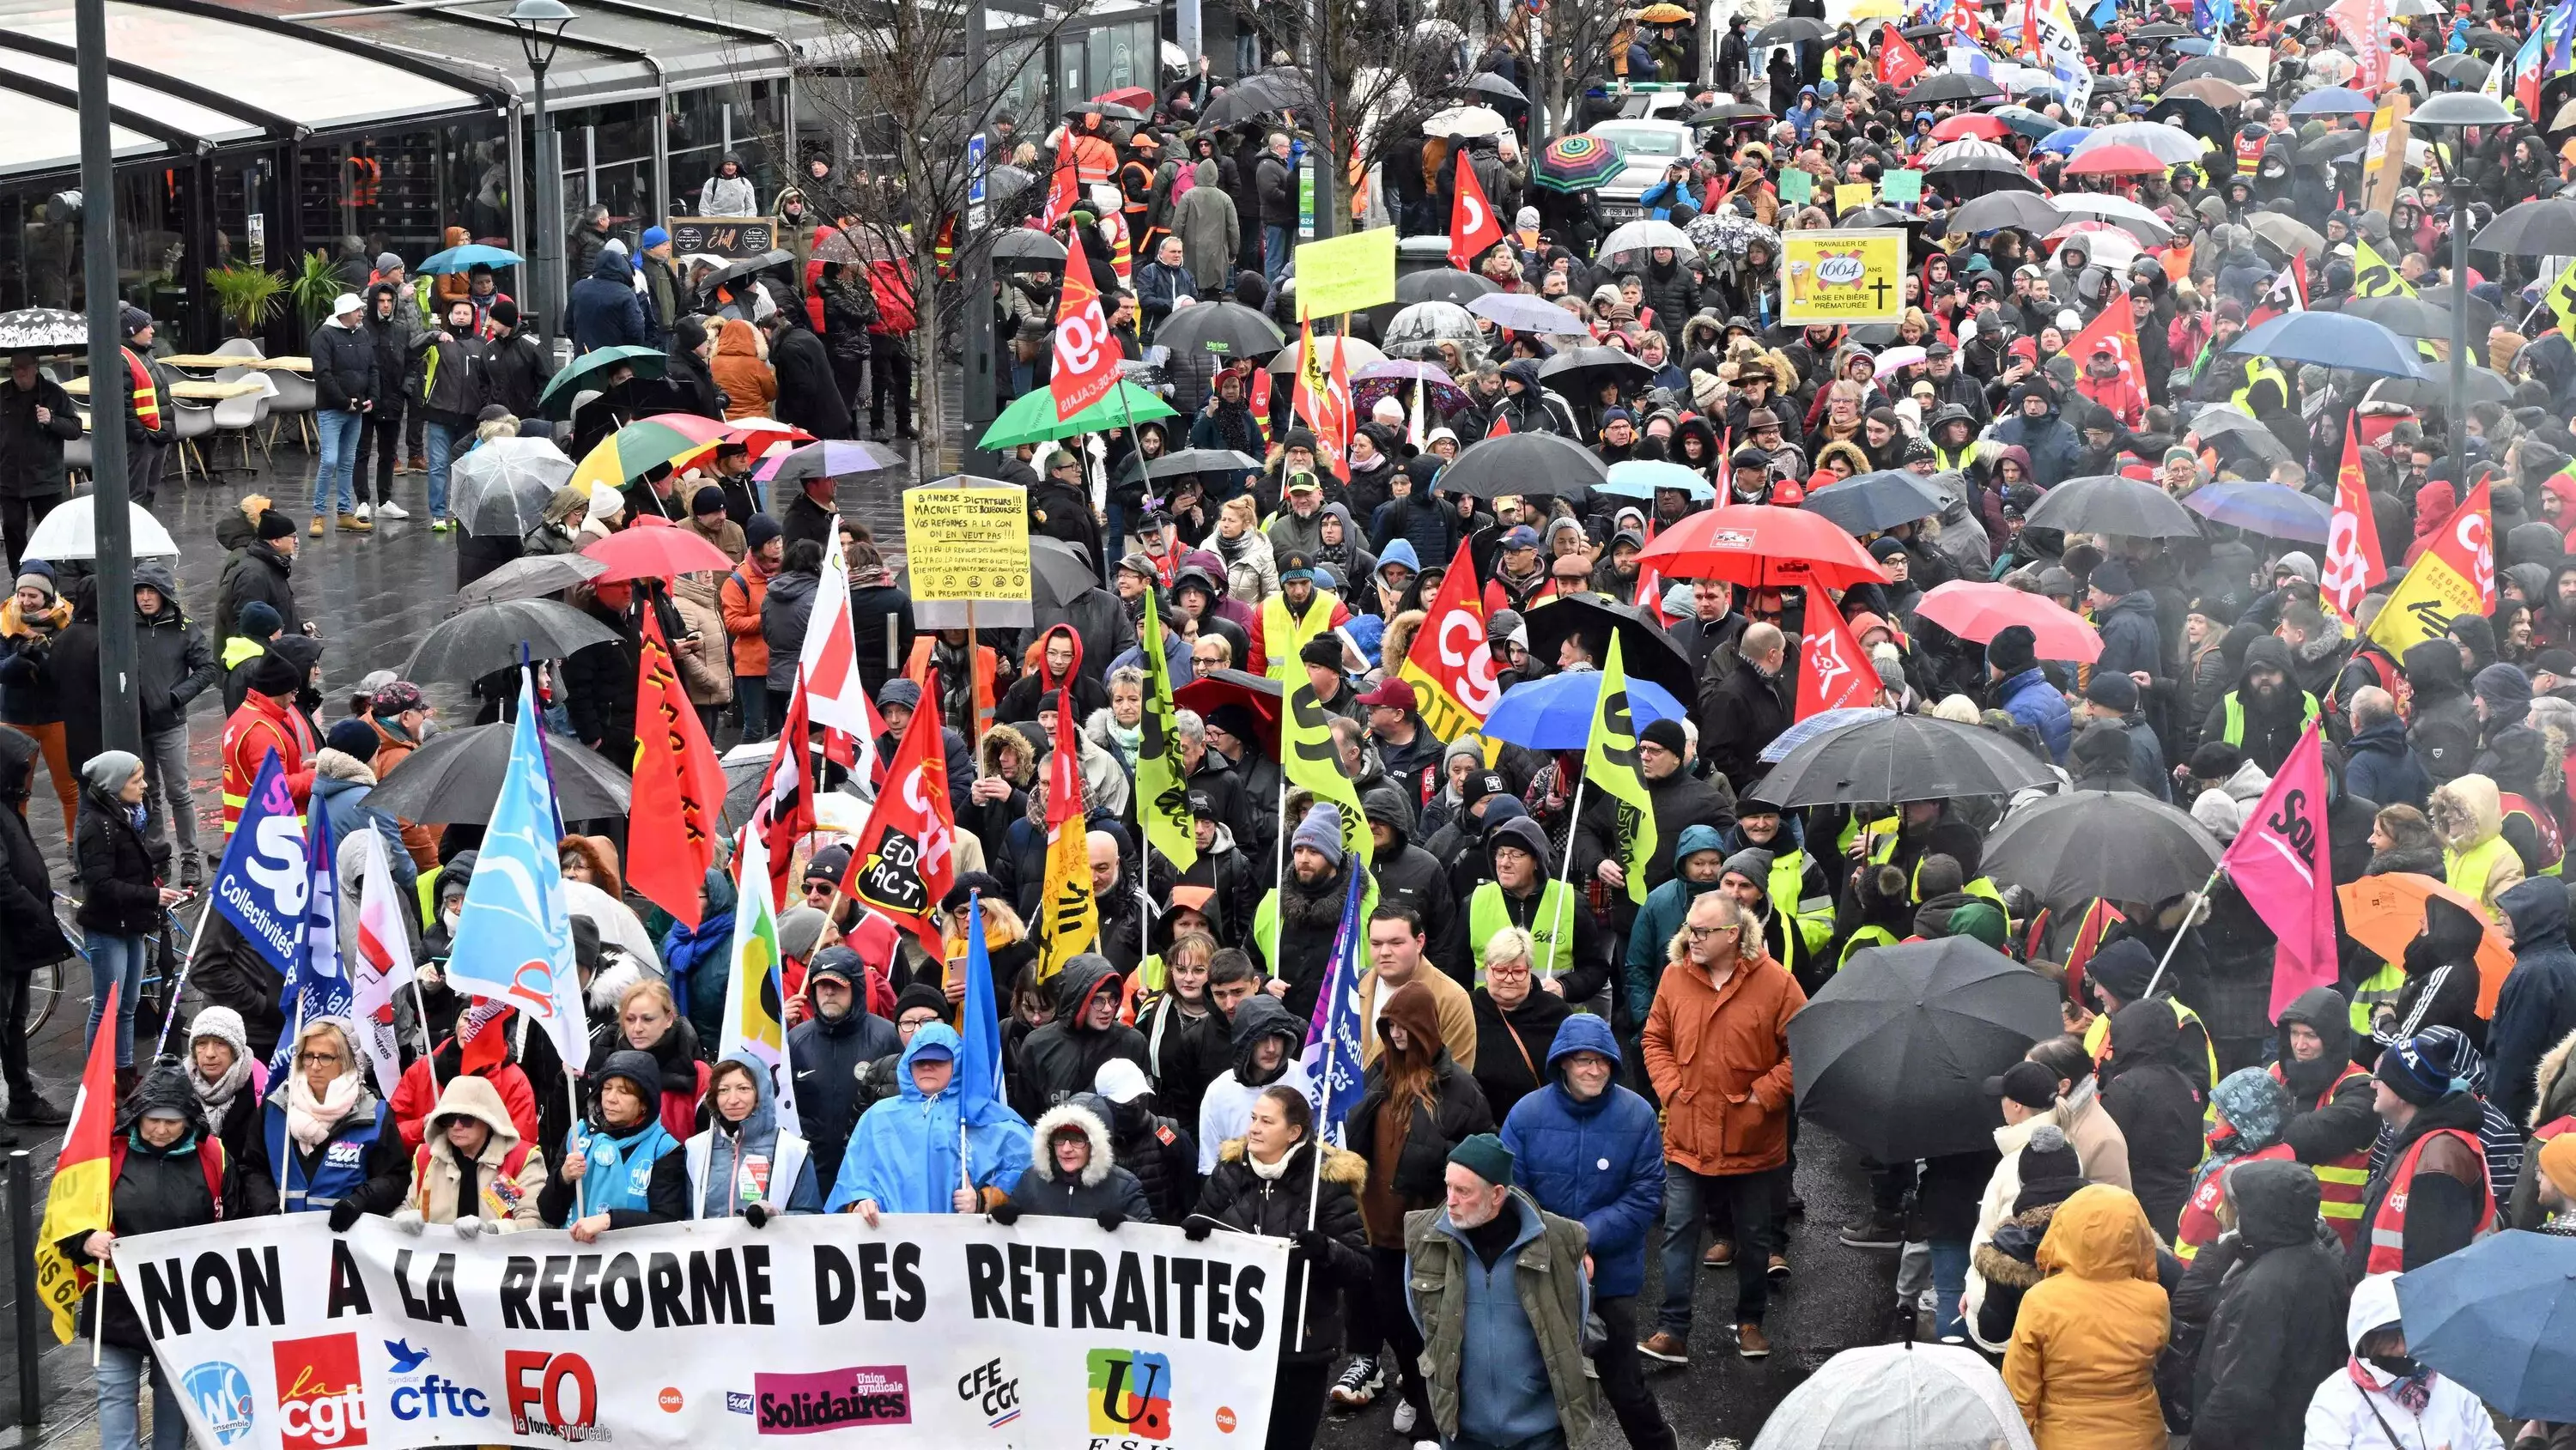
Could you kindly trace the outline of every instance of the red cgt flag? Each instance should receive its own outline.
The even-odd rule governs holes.
[[[699,926],[702,888],[714,858],[726,788],[724,774],[701,721],[680,680],[656,610],[642,610],[642,647],[634,728],[638,743],[630,815],[627,883],[694,930]]]
[[[1468,268],[1473,260],[1503,240],[1505,234],[1497,219],[1465,152],[1457,155],[1457,174],[1453,204],[1450,257],[1454,265],[1462,269]]]
[[[2360,459],[2358,427],[2348,426],[2343,456],[2338,471],[2335,501],[2321,567],[2321,592],[2324,599],[2348,623],[2370,587],[2386,579],[2387,569]]]
[[[1880,689],[1876,671],[1830,598],[1820,590],[1810,590],[1795,706],[1794,720],[1804,720],[1827,710],[1872,704]]]
[[[1060,421],[1075,416],[1107,395],[1119,379],[1119,352],[1110,334],[1097,291],[1085,267],[1073,266],[1066,270],[1054,335],[1052,376],[1049,385]]]
[[[1049,193],[1038,221],[1039,229],[1051,232],[1064,221],[1079,204],[1080,192],[1077,166],[1070,145],[1060,145],[1051,176]]]
[[[935,961],[944,959],[945,949],[937,923],[939,905],[954,883],[954,819],[948,792],[942,720],[937,709],[916,709],[896,750],[883,787],[858,838],[841,887],[843,894],[882,913],[911,932]],[[936,671],[924,683],[924,701],[938,699]]]
[[[1891,29],[1885,36],[1885,43],[1878,60],[1876,77],[1879,84],[1891,87],[1907,87],[1928,69],[1927,62],[1899,35]]]

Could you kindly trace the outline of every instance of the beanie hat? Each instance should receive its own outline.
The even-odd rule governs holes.
[[[2036,633],[2028,626],[2015,624],[2000,630],[1987,646],[1985,657],[1988,665],[2002,675],[2009,676],[2027,671],[2036,665]]]
[[[640,239],[641,247],[647,250],[670,241],[668,230],[659,226],[653,226],[643,230]]]
[[[2477,698],[2487,702],[2490,729],[2518,722],[2528,715],[2532,692],[2530,682],[2519,667],[2511,664],[2499,663],[2482,668],[2472,679],[2472,688]]]
[[[1318,803],[1310,808],[1293,833],[1290,846],[1311,848],[1322,854],[1336,870],[1344,861],[1343,835],[1338,808],[1329,803]]]
[[[704,516],[724,513],[726,509],[725,497],[722,488],[709,484],[699,488],[691,498],[690,508],[693,516]]]
[[[2091,586],[2116,597],[2134,592],[2135,586],[2130,570],[2124,561],[2114,558],[2106,561],[2094,569],[2089,580]]]
[[[299,673],[292,664],[274,653],[264,653],[248,666],[245,682],[249,692],[272,697],[291,696],[299,690],[302,681]]]
[[[951,888],[941,901],[942,911],[953,911],[962,906],[979,893],[983,896],[1005,901],[1012,899],[998,879],[986,872],[970,871],[956,877]]]
[[[1952,910],[1946,924],[1948,936],[1968,937],[1998,951],[2002,950],[2008,933],[2008,925],[2002,913],[1989,901],[1973,898]]]
[[[489,318],[495,326],[501,329],[514,329],[522,318],[516,303],[508,297],[500,297],[493,302],[489,310]]]
[[[2213,1104],[2235,1130],[2245,1151],[2257,1151],[2279,1142],[2292,1106],[2287,1087],[2264,1067],[2246,1067],[2227,1075],[2212,1090]]]
[[[296,531],[294,523],[285,514],[272,510],[262,512],[256,527],[257,536],[260,540],[269,541],[293,536]]]
[[[265,601],[254,600],[245,604],[239,614],[237,622],[239,635],[264,640],[282,631],[283,621],[275,607]]]
[[[2021,1190],[2014,1203],[2012,1212],[2019,1214],[2033,1208],[2062,1201],[2085,1184],[2080,1157],[2060,1127],[2054,1124],[2039,1125],[2026,1141],[2019,1157]]]
[[[1678,720],[1663,718],[1648,723],[1639,733],[1640,742],[1650,742],[1677,756],[1686,755],[1688,744],[1686,732]]]
[[[325,748],[339,752],[363,763],[372,761],[382,739],[367,719],[352,717],[335,723],[325,737]]]
[[[925,982],[916,982],[906,987],[896,997],[894,1017],[899,1021],[903,1015],[916,1007],[927,1007],[944,1019],[949,1013],[949,1004],[940,989]]]
[[[1340,640],[1328,633],[1307,642],[1299,652],[1300,661],[1306,665],[1339,671],[1343,663],[1343,652]]]
[[[1725,857],[1721,867],[1721,877],[1726,874],[1738,875],[1753,883],[1766,885],[1774,859],[1773,852],[1757,847],[1748,847]]]
[[[2394,1044],[2382,1051],[2373,1075],[2400,1098],[2417,1107],[2428,1106],[2462,1086],[2428,1059],[2420,1039],[2408,1039]]]
[[[751,551],[756,551],[768,542],[783,537],[783,527],[775,517],[767,514],[755,514],[745,526],[746,548]]]
[[[2138,690],[2134,681],[2123,673],[2094,671],[2087,684],[2085,698],[2088,702],[2126,714],[2136,709],[2138,704]]]
[[[120,311],[120,326],[125,339],[130,340],[143,330],[153,325],[153,320],[145,310],[128,304]]]
[[[1478,1133],[1465,1138],[1449,1154],[1447,1162],[1465,1167],[1489,1184],[1507,1186],[1513,1182],[1514,1155],[1494,1133]]]
[[[377,255],[375,262],[375,270],[379,272],[388,272],[401,269],[403,264],[397,253],[387,251]]]
[[[31,571],[17,576],[14,587],[21,590],[31,588],[38,590],[50,602],[60,597],[51,574]]]

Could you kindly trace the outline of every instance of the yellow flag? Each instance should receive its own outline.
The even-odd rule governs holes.
[[[1329,715],[1320,704],[1311,685],[1301,673],[1285,694],[1281,741],[1281,765],[1288,784],[1306,789],[1319,801],[1330,801],[1340,809],[1346,855],[1364,866],[1373,860],[1373,842],[1353,780],[1344,771],[1337,753]],[[1280,831],[1292,834],[1297,823],[1283,820]]]
[[[1585,757],[1584,782],[1617,800],[1618,839],[1628,894],[1633,903],[1643,904],[1647,896],[1646,868],[1660,846],[1650,797],[1639,769],[1636,731],[1631,710],[1620,637],[1614,630],[1603,669]]]
[[[1092,950],[1098,937],[1098,914],[1088,861],[1087,824],[1079,762],[1080,738],[1075,732],[1068,691],[1059,690],[1055,737],[1056,747],[1051,756],[1047,807],[1048,839],[1038,933],[1040,944],[1038,975],[1041,980],[1050,978],[1077,956]]]
[[[2389,296],[2416,297],[2416,290],[2401,275],[2364,240],[2356,237],[2354,244],[2354,296],[2366,298]]]
[[[2429,552],[2417,560],[2381,609],[2370,630],[2369,639],[2400,659],[2414,645],[2443,635],[2455,614],[2480,612],[2478,589],[2446,561]]]
[[[2544,296],[2561,332],[2571,338],[2576,338],[2576,262],[2563,267]]]

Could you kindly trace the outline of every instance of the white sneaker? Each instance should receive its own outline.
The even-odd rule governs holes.
[[[370,517],[370,505],[362,500],[355,506],[354,517],[361,521],[367,521]]]
[[[398,503],[388,500],[379,507],[378,514],[382,518],[398,520],[410,518],[408,511],[402,508]]]
[[[1411,1402],[1400,1400],[1393,1413],[1391,1425],[1393,1432],[1399,1435],[1408,1435],[1414,1430],[1418,1417],[1417,1410]]]

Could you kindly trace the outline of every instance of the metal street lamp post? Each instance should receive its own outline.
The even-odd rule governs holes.
[[[547,110],[546,78],[565,28],[576,16],[561,0],[518,0],[505,18],[515,27],[534,81],[533,100],[535,203],[531,244],[533,295],[539,340],[551,347],[562,289],[560,246],[565,218],[560,195],[561,173]]]

